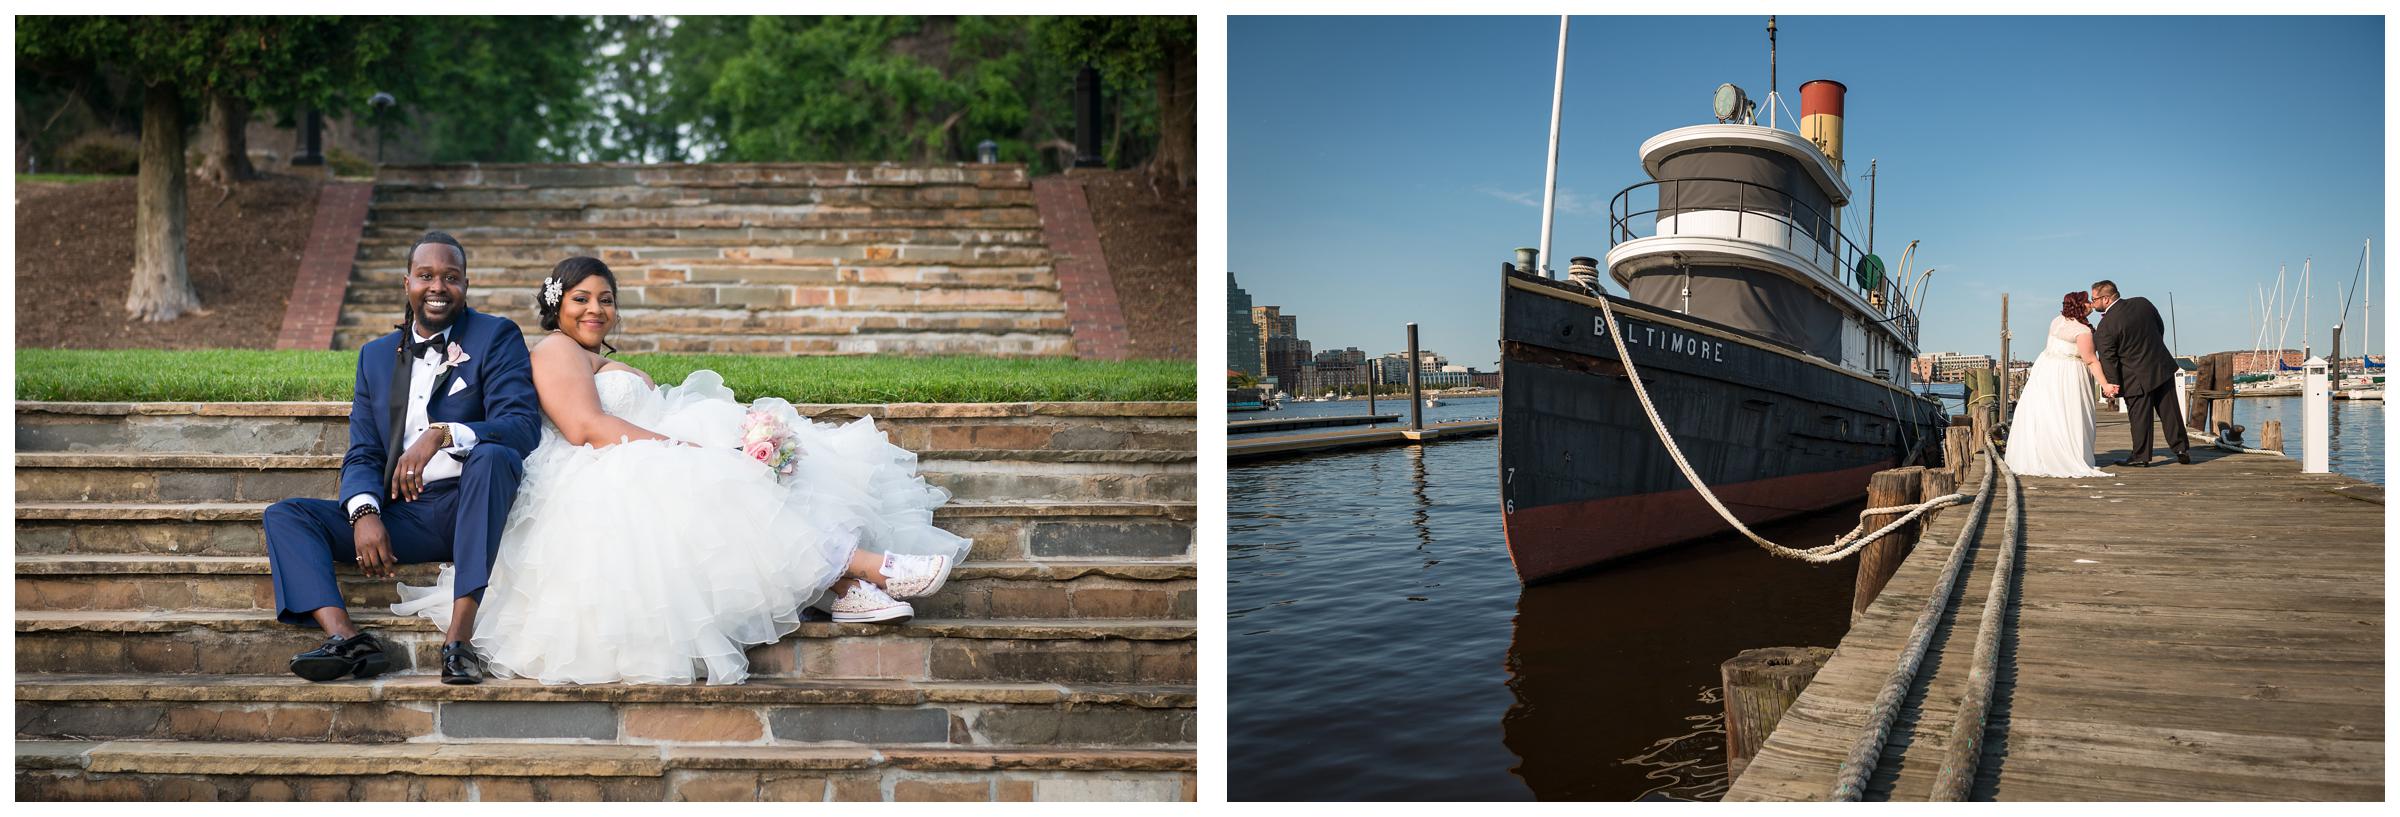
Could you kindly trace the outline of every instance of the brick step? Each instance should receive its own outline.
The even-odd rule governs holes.
[[[1023,165],[1011,163],[981,164],[815,163],[759,163],[639,164],[617,163],[557,164],[538,163],[385,165],[377,167],[376,186],[411,185],[448,189],[469,188],[542,188],[631,186],[907,186],[965,184],[984,187],[1027,188],[1031,183]]]
[[[332,497],[338,489],[340,455],[265,455],[94,453],[21,453],[16,458],[16,499],[20,502],[269,502],[296,496]],[[947,458],[944,451],[920,451],[920,472],[927,481],[966,501],[1017,500],[1086,501],[1194,501],[1193,451],[1014,451],[1012,459]],[[979,450],[963,453],[972,457],[996,457],[1004,454]]]
[[[1067,330],[1064,302],[1059,290],[1039,287],[963,287],[848,284],[828,286],[765,284],[666,283],[659,285],[620,285],[617,300],[622,325],[615,332],[641,334],[653,331],[674,331],[678,317],[691,326],[749,323],[755,331],[819,333],[904,328],[939,321],[959,324],[963,331],[975,331],[976,321],[997,318],[1012,323],[1048,319],[1048,323],[1020,331]],[[374,287],[349,290],[339,318],[343,325],[395,325],[400,317],[405,296],[398,288]],[[512,319],[522,327],[538,325],[535,287],[470,287],[467,303],[470,307]]]
[[[980,747],[1122,747],[1187,748],[1196,743],[1196,690],[1190,685],[1074,685],[1043,683],[769,680],[737,685],[546,685],[526,679],[495,679],[473,686],[446,685],[430,675],[315,684],[290,676],[172,676],[36,674],[16,678],[17,739],[241,741],[368,744],[426,741],[455,744],[515,744],[564,741],[580,744],[663,745],[968,745]]]
[[[1141,619],[1186,620],[1196,618],[1195,566],[1190,562],[1007,562],[970,560],[957,566],[939,594],[911,601],[919,616],[952,619]],[[19,611],[275,611],[269,560],[262,556],[20,555],[16,561],[16,604]],[[369,578],[345,563],[335,570],[347,607],[354,610],[383,609],[400,602],[394,579]],[[422,586],[434,582],[438,564],[401,565],[399,580]]]
[[[378,184],[374,190],[373,208],[384,211],[515,210],[571,211],[584,208],[648,208],[673,209],[730,206],[809,206],[991,207],[1035,205],[1030,187],[981,187],[967,184],[877,185],[616,186],[544,187],[430,187],[401,184]]]
[[[1195,624],[1191,621],[1125,620],[959,620],[922,618],[898,625],[840,624],[810,620],[779,642],[750,648],[748,656],[754,678],[785,678],[1087,683],[1190,684],[1196,677]],[[280,673],[292,655],[314,648],[324,636],[314,628],[294,627],[255,612],[17,611],[14,666],[18,672],[249,675]],[[426,675],[437,667],[441,636],[427,620],[359,610],[352,619],[390,644],[396,675]]]
[[[563,216],[556,210],[451,209],[428,211],[370,209],[365,234],[389,238],[438,229],[451,234],[472,250],[474,239],[486,236],[520,234],[522,230],[538,230],[564,237],[604,239],[626,231],[760,228],[991,228],[1040,229],[1039,211],[1030,206],[986,207],[910,207],[803,205],[795,206],[714,206],[702,209],[586,208]]]
[[[801,262],[734,260],[648,262],[642,267],[616,270],[620,288],[694,284],[758,284],[804,286],[895,286],[911,288],[978,288],[982,287],[1058,289],[1057,277],[1049,265],[953,267],[945,264],[910,264],[878,261],[876,266],[837,265],[812,259]],[[554,265],[545,264],[499,267],[478,267],[472,271],[470,297],[497,289],[522,289],[529,293],[546,281]],[[397,265],[357,268],[349,282],[349,298],[359,303],[361,293],[390,292],[379,302],[398,303],[403,293],[403,269]]]
[[[681,230],[644,230],[651,238],[615,236],[603,241],[570,241],[550,232],[531,230],[491,230],[468,246],[471,270],[479,271],[485,266],[548,265],[575,254],[598,257],[614,266],[686,262],[697,259],[814,260],[823,253],[815,248],[823,245],[948,248],[971,247],[1009,247],[1039,249],[1047,245],[1040,229],[948,228],[790,228],[746,227],[742,228]],[[380,266],[405,263],[406,253],[422,234],[393,232],[387,235],[363,234],[357,258],[360,263]]]
[[[611,342],[619,352],[630,353],[726,354],[776,356],[971,356],[1004,358],[1069,357],[1075,354],[1073,340],[1067,332],[1047,333],[977,334],[957,333],[885,333],[773,336],[712,334],[646,334],[611,337]],[[335,329],[334,348],[345,350],[355,349],[391,330],[377,331],[372,327],[344,327]],[[539,336],[527,335],[529,345]]]
[[[1099,561],[1190,560],[1195,507],[1192,503],[1037,502],[1010,503],[953,502],[934,511],[935,525],[974,541],[969,562],[1085,563]],[[265,552],[260,520],[268,501],[244,503],[186,502],[154,503],[19,502],[16,507],[15,542],[18,554],[54,556],[263,556]]]
[[[175,741],[20,741],[16,743],[17,799],[57,801],[309,801],[324,803],[371,801],[849,801],[934,800],[1019,801],[1039,800],[1186,801],[1197,799],[1196,752],[1189,750],[913,747],[462,745],[427,742],[346,747],[335,753],[318,743],[210,743]]]
[[[18,402],[14,441],[18,452],[294,454],[339,454],[347,450],[349,402],[80,403]],[[1046,402],[969,404],[796,404],[799,413],[825,423],[868,417],[896,445],[909,449],[1196,451],[1194,404],[1173,402]]]

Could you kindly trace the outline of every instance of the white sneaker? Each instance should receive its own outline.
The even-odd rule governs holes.
[[[887,554],[880,569],[886,579],[884,588],[893,598],[917,598],[931,595],[943,587],[952,566],[949,557],[935,555],[921,556],[894,554]]]
[[[898,623],[913,617],[913,606],[896,600],[869,582],[860,580],[852,583],[851,589],[840,595],[826,608],[836,623]]]

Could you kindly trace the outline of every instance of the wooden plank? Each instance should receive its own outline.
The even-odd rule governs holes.
[[[2025,480],[2019,584],[2008,610],[1993,712],[1973,797],[2010,800],[2376,800],[2383,798],[2384,618],[2382,506],[2335,493],[2358,482],[2337,476],[2303,474],[2290,458],[2198,451],[2193,464],[2115,470],[2112,477]],[[1967,514],[1950,511],[1926,526],[1922,540],[1724,797],[1730,801],[1824,799],[1924,603]],[[1973,637],[2002,535],[2003,497],[1995,496],[1943,622],[1867,787],[1868,799],[1922,800],[1931,788],[1972,661]],[[2130,438],[2123,415],[2102,414],[2098,448],[2123,452]],[[1970,473],[1960,485],[1979,485],[1981,473]]]

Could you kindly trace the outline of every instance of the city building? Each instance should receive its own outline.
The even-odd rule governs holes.
[[[1263,376],[1264,372],[1257,325],[1252,317],[1252,300],[1249,294],[1239,286],[1233,273],[1229,272],[1227,288],[1228,305],[1226,330],[1228,367],[1255,378]]]

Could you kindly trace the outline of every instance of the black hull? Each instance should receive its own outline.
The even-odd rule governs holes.
[[[1621,557],[1731,531],[1690,486],[1652,430],[1590,296],[1548,279],[1511,273],[1504,282],[1500,463],[1507,539],[1521,579],[1531,582]],[[1863,494],[1866,476],[1938,445],[1938,434],[1947,421],[1938,404],[1890,383],[1856,374],[1736,330],[1612,296],[1609,301],[1626,336],[1629,351],[1659,414],[1693,468],[1745,523],[1769,521],[1855,501]]]

